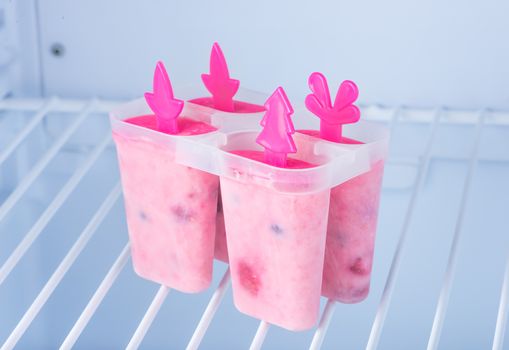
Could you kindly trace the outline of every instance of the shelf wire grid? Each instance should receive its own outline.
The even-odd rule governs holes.
[[[431,124],[424,151],[418,159],[417,173],[411,188],[411,194],[382,294],[371,329],[366,348],[371,350],[378,347],[397,280],[401,259],[410,230],[410,225],[429,166],[432,153],[432,146],[439,126],[444,123],[476,125],[475,140],[468,158],[468,169],[461,196],[461,205],[457,218],[445,274],[438,300],[427,349],[436,349],[439,343],[444,320],[447,310],[452,281],[454,277],[458,243],[461,239],[462,227],[472,179],[478,160],[479,143],[483,129],[486,124],[509,126],[508,114],[484,110],[474,114],[470,113],[453,115],[444,120],[444,108],[424,112],[408,113],[411,109],[402,107],[388,108],[377,106],[363,106],[363,111],[375,121],[386,122],[391,129],[400,122],[402,110],[406,111],[405,121]],[[0,111],[22,111],[34,114],[21,130],[0,153],[0,166],[13,154],[19,146],[50,112],[70,112],[75,114],[73,121],[24,177],[0,206],[0,222],[4,219],[86,118],[93,113],[106,114],[117,102],[95,100],[65,100],[54,97],[47,99],[5,99],[0,102]],[[112,189],[16,326],[2,345],[1,350],[13,349],[47,301],[121,195],[121,183],[117,183]],[[65,184],[0,268],[0,286],[53,217],[62,207],[107,146],[112,143],[109,133],[98,143]],[[125,266],[130,255],[128,242],[116,259],[61,345],[61,349],[71,349]],[[189,350],[198,348],[230,284],[230,273],[227,269],[211,298],[187,346]],[[138,348],[170,291],[167,286],[160,286],[128,344],[127,349]],[[502,349],[507,321],[509,304],[509,253],[500,294],[500,299],[493,340],[493,349]],[[336,303],[328,299],[309,348],[320,349],[334,313]],[[271,325],[261,320],[249,349],[261,349]]]

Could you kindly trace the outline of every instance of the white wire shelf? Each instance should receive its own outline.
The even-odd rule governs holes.
[[[458,273],[458,261],[461,257],[466,225],[470,225],[472,198],[478,191],[475,181],[477,170],[482,164],[492,163],[507,170],[509,165],[509,144],[483,147],[483,136],[488,132],[487,139],[494,142],[493,130],[509,133],[509,113],[501,111],[465,111],[444,109],[418,109],[399,107],[363,106],[363,116],[368,119],[387,123],[397,136],[397,128],[404,128],[408,125],[419,125],[421,138],[419,150],[393,149],[388,164],[394,168],[394,173],[387,172],[384,193],[405,190],[409,199],[397,215],[401,223],[396,235],[384,243],[384,232],[378,232],[377,254],[386,258],[375,261],[374,279],[370,299],[369,323],[363,328],[369,331],[362,343],[367,349],[392,348],[383,339],[393,299],[401,283],[414,283],[400,281],[410,277],[407,271],[401,272],[408,262],[405,258],[416,238],[416,217],[430,201],[424,188],[430,180],[430,172],[433,162],[461,163],[467,167],[463,169],[460,189],[455,194],[459,206],[452,218],[452,226],[443,229],[443,241],[437,243],[443,253],[439,287],[425,292],[434,303],[434,317],[425,319],[428,323],[426,344],[428,349],[438,349],[444,332],[453,330],[447,328],[447,320],[451,297]],[[11,214],[54,160],[65,148],[82,124],[92,114],[105,116],[117,102],[94,100],[86,101],[52,98],[48,99],[7,99],[0,101],[0,112],[6,113],[4,118],[19,118],[18,114],[9,112],[22,112],[29,115],[23,126],[0,151],[0,167],[5,166],[9,159],[17,157],[18,149],[52,112],[65,112],[72,119],[59,136],[8,193],[0,206],[0,224]],[[122,192],[118,181],[110,190],[89,221],[14,327],[9,330],[5,339],[0,338],[1,350],[13,349],[23,337],[96,232],[101,223],[107,218]],[[5,260],[0,262],[0,290],[5,287],[5,282],[24,258],[27,253],[54,218],[78,189],[82,181],[99,160],[104,151],[112,145],[108,130],[106,134],[84,158],[12,251],[8,252]],[[120,252],[112,251],[111,256],[118,255],[77,319],[69,325],[69,330],[60,342],[60,349],[70,349],[76,344],[126,265],[129,258],[129,243]],[[482,321],[493,325],[490,337],[493,349],[503,349],[509,301],[509,243],[502,232],[497,232],[507,260],[507,266],[497,266],[493,271],[502,272],[497,278],[497,312],[490,321],[487,317]],[[228,290],[230,277],[228,268],[222,275],[187,344],[187,349],[198,349],[216,315]],[[121,345],[133,350],[138,348],[153,325],[166,299],[173,298],[169,288],[160,286],[126,343]],[[319,323],[305,346],[311,349],[319,349],[326,345],[336,314],[346,311],[341,305],[329,300],[325,303]],[[257,329],[253,329],[250,349],[260,349],[271,335],[269,324],[261,320]],[[440,132],[451,127],[460,129],[468,135],[467,146],[448,144]],[[500,200],[508,191],[508,184],[501,183]],[[410,175],[405,181],[398,177],[404,167]],[[389,217],[395,214],[382,211],[381,220],[392,221]],[[342,337],[348,337],[349,331],[334,330],[342,333]],[[508,232],[507,225],[496,230]],[[439,198],[431,202],[440,207]],[[409,140],[404,140],[409,147],[414,143]],[[0,247],[3,235],[7,232],[0,232]],[[475,214],[485,215],[486,211]],[[487,211],[491,210],[487,202]]]

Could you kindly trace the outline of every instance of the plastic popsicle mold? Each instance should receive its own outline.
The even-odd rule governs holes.
[[[329,211],[322,290],[324,296],[334,300],[346,303],[354,303],[362,301],[368,295],[369,291],[375,241],[378,211],[384,166],[384,157],[373,157],[370,161],[369,170],[351,179],[332,188]],[[314,92],[306,97],[306,105],[307,109],[320,118],[320,131],[306,130],[300,132],[330,141],[339,146],[349,147],[354,150],[372,147],[369,140],[363,140],[356,137],[350,138],[342,136],[342,124],[358,122],[360,115],[358,108],[353,103],[358,97],[358,89],[352,81],[344,81],[340,86],[333,106],[331,106],[328,85],[325,77],[319,73],[312,73],[309,79],[310,89]]]
[[[235,151],[241,150],[263,154],[265,143],[260,123],[270,125],[270,118],[263,118],[263,112],[243,113],[236,109],[232,112],[216,109],[209,104],[200,104],[193,100],[184,103],[179,119],[195,125],[202,123],[209,132],[193,135],[164,133],[132,122],[133,118],[153,114],[146,100],[140,99],[121,106],[109,115],[118,150],[123,182],[135,183],[131,189],[135,195],[130,197],[124,183],[124,189],[130,232],[138,229],[144,234],[157,231],[160,225],[160,232],[183,232],[170,225],[200,222],[201,228],[219,226],[217,195],[220,177],[222,188],[227,230],[242,225],[229,220],[237,216],[229,214],[240,208],[253,217],[266,218],[266,247],[286,247],[288,253],[301,251],[291,244],[278,246],[277,242],[288,233],[297,232],[292,225],[309,213],[317,213],[311,223],[319,230],[326,230],[319,225],[327,220],[330,191],[373,170],[386,156],[389,136],[386,127],[363,121],[354,124],[342,125],[355,118],[355,109],[336,100],[334,106],[327,104],[325,92],[329,88],[322,84],[316,91],[313,113],[317,111],[326,116],[321,120],[329,120],[327,116],[339,114],[341,118],[341,140],[357,140],[356,144],[332,142],[319,138],[319,132],[295,133],[290,143],[287,138],[282,148],[276,149],[281,153],[292,153],[285,168],[283,163],[267,164],[264,158],[251,157]],[[201,281],[182,287],[173,287],[185,291],[199,291],[206,287],[213,254],[214,229],[201,236],[201,243],[182,240],[182,235],[172,237],[173,241],[161,244],[144,236],[140,241],[145,242],[147,247],[172,245],[180,248],[178,252],[166,255],[178,261],[186,251],[199,256],[203,263],[199,268],[206,272],[200,275]],[[232,273],[237,275],[237,288],[251,289],[251,293],[262,296],[265,286],[277,284],[263,281],[263,266],[240,258],[236,253],[232,266]],[[293,330],[310,328],[316,320],[305,315],[288,319],[281,316],[285,309],[291,315],[295,304],[287,303],[280,311],[280,315],[265,317],[246,310],[247,313]],[[301,107],[297,109],[294,117],[295,128],[284,119],[281,130],[288,136],[292,134],[302,120],[311,117],[310,112]],[[278,98],[267,106],[290,115],[293,110],[278,88],[275,94]],[[319,256],[325,240],[317,239],[306,245],[314,246]],[[164,284],[172,284],[150,276],[150,267],[144,271],[137,270],[140,274]],[[138,200],[148,193],[164,193],[158,200],[150,199]],[[222,260],[228,259],[223,240],[216,240],[216,257],[219,245],[223,245]],[[133,253],[145,258],[154,252],[140,251],[133,244]],[[163,218],[148,229],[140,229],[154,217]],[[364,266],[356,261],[350,267],[352,271],[363,271]],[[141,214],[135,205],[146,202],[148,211]],[[245,219],[244,226],[253,227],[263,222]],[[163,201],[166,197],[180,200],[178,207]],[[346,96],[353,102],[351,88],[337,95]],[[314,310],[317,299],[313,297],[307,312]],[[162,228],[165,219],[173,215],[173,222]],[[206,183],[207,189],[197,189],[197,183]],[[192,96],[200,95],[198,89],[187,92]],[[129,173],[136,174],[133,181],[123,181],[130,177]],[[196,192],[209,195],[195,199]],[[244,208],[235,202],[243,198]],[[292,166],[300,162],[311,166]],[[299,222],[298,226],[307,227],[305,222]],[[133,152],[138,152],[137,157],[130,157]],[[180,268],[190,262],[185,259]],[[276,254],[268,249],[266,254]],[[249,93],[245,96],[261,96]],[[166,186],[170,190],[162,191]]]

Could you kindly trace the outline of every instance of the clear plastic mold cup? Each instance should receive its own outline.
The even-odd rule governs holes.
[[[360,121],[359,123],[348,125],[343,128],[344,141],[340,143],[321,140],[321,145],[340,151],[347,150],[356,153],[355,164],[360,167],[357,175],[341,180],[337,179],[333,182],[338,184],[331,188],[331,194],[327,228],[327,237],[323,276],[322,295],[333,300],[345,303],[356,303],[365,299],[369,292],[377,226],[377,222],[384,166],[387,154],[389,136],[386,128],[375,123]],[[319,139],[318,131],[312,130],[301,130],[308,138]],[[327,152],[335,152],[328,149]]]

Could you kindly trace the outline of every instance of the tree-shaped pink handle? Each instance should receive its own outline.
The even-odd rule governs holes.
[[[165,133],[174,134],[178,134],[178,129],[177,118],[180,114],[184,105],[183,101],[174,98],[171,82],[165,68],[163,63],[159,61],[156,66],[153,82],[153,93],[145,92],[145,100],[156,116],[156,125],[158,130]]]
[[[337,142],[341,142],[342,136],[342,125],[357,122],[360,117],[360,110],[353,104],[356,100],[358,96],[358,88],[354,82],[347,80],[342,82],[337,92],[334,104],[332,104],[327,80],[323,74],[314,71],[309,78],[308,83],[312,93],[307,96],[305,100],[305,104],[309,111],[316,115],[320,118],[320,137],[327,140]]]
[[[267,100],[264,105],[266,109],[266,113],[260,123],[263,127],[263,129],[255,141],[265,148],[265,161],[269,164],[280,167],[286,167],[287,153],[296,153],[296,147],[292,135],[295,131],[291,116],[294,111],[282,87],[278,87],[272,95]]]
[[[218,43],[217,42],[213,44],[210,59],[210,74],[202,74],[202,80],[205,86],[212,95],[215,108],[229,112],[234,112],[234,104],[233,97],[236,93],[239,87],[239,80],[233,79],[230,78],[227,64],[223,53]]]

